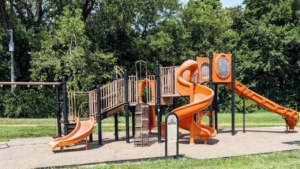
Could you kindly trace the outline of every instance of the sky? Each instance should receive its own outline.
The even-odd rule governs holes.
[[[238,5],[241,5],[243,1],[244,0],[220,0],[221,4],[222,2],[222,7],[230,7]],[[185,5],[189,0],[180,0],[181,3],[182,1]]]

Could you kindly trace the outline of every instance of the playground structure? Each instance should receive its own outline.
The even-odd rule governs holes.
[[[137,61],[135,66],[137,75],[127,76],[127,70],[123,71],[119,68],[115,67],[116,72],[114,76],[114,81],[89,92],[89,100],[93,100],[89,102],[89,116],[97,117],[101,117],[100,121],[98,118],[98,131],[101,131],[101,122],[104,119],[112,115],[115,115],[115,139],[118,140],[116,116],[118,112],[125,109],[126,125],[126,142],[129,143],[129,106],[133,107],[143,103],[141,92],[143,88],[146,88],[146,102],[149,106],[150,110],[147,124],[150,133],[152,128],[158,126],[158,142],[162,142],[162,137],[164,137],[164,124],[161,119],[160,106],[173,104],[173,98],[186,96],[190,96],[190,104],[173,110],[172,112],[178,113],[180,121],[180,127],[190,131],[190,143],[193,144],[195,138],[201,138],[206,142],[208,138],[213,137],[217,134],[218,124],[217,99],[213,97],[213,93],[217,93],[217,85],[222,84],[232,91],[232,126],[231,131],[233,136],[235,134],[234,121],[234,97],[235,93],[239,95],[252,100],[265,108],[282,116],[286,121],[290,129],[294,129],[299,117],[295,111],[282,107],[262,97],[248,89],[235,80],[234,73],[234,54],[218,54],[210,52],[209,58],[201,57],[194,57],[195,62],[189,61],[181,66],[176,66],[162,67],[157,61],[156,66],[156,75],[148,75],[147,70],[147,64],[143,61]],[[202,125],[200,118],[195,122],[193,115],[200,112],[209,105],[209,125]],[[139,135],[136,131],[135,120],[135,114],[132,114],[132,136]],[[155,120],[154,107],[156,104],[157,120]],[[144,65],[145,74],[142,78],[142,65]],[[212,102],[214,98],[215,111],[212,111]],[[209,84],[209,89],[198,84]],[[97,110],[98,100],[100,100],[100,111]],[[99,133],[99,144],[102,144],[101,139],[101,132]],[[210,90],[215,84],[215,91]],[[98,90],[100,95],[99,99],[97,97]],[[205,99],[206,103],[202,103]]]
[[[82,119],[80,116],[84,114],[89,117],[93,117],[98,124],[98,144],[102,146],[102,129],[101,122],[106,118],[113,115],[115,123],[115,140],[118,140],[118,112],[125,110],[126,126],[126,142],[129,143],[129,106],[133,108],[141,104],[148,104],[149,106],[149,115],[146,119],[149,133],[157,125],[157,132],[158,142],[161,143],[164,136],[164,124],[162,121],[161,106],[174,104],[172,98],[181,97],[190,97],[190,104],[171,110],[179,116],[179,126],[184,129],[190,131],[190,143],[193,144],[195,139],[202,138],[206,143],[209,138],[216,136],[218,130],[217,93],[217,85],[222,84],[232,91],[231,96],[231,113],[232,121],[231,134],[235,135],[234,119],[235,115],[234,106],[234,97],[235,93],[241,96],[249,99],[271,111],[278,114],[284,118],[290,130],[294,129],[298,121],[299,117],[298,113],[293,110],[282,107],[250,90],[234,79],[234,64],[235,54],[219,54],[210,52],[208,58],[204,57],[194,57],[194,61],[189,60],[185,62],[180,66],[176,66],[162,67],[157,60],[156,65],[156,75],[148,75],[146,62],[142,61],[137,61],[135,65],[136,71],[136,75],[128,76],[127,70],[123,70],[118,67],[114,67],[115,71],[113,81],[103,86],[97,86],[97,89],[84,92],[77,92],[71,91],[67,92],[66,87],[66,78],[62,77],[62,83],[57,82],[50,85],[56,85],[57,107],[57,133],[59,138],[63,134],[68,137],[69,130],[69,126],[77,127],[80,121],[72,120],[76,117]],[[201,124],[201,118],[195,121],[194,114],[198,114],[207,107],[209,107],[209,126]],[[132,137],[141,139],[141,132],[147,133],[144,129],[140,130],[135,125],[135,112],[132,115]],[[61,120],[61,113],[59,97],[59,85],[62,85],[63,91],[63,117]],[[21,85],[20,82],[0,82],[0,85]],[[143,103],[142,94],[144,88],[145,88],[146,99]],[[87,101],[79,102],[77,97],[84,97]],[[62,133],[61,131],[61,123],[65,125]],[[144,66],[144,78],[142,75],[142,66]],[[89,135],[89,141],[93,140],[92,135]],[[157,122],[155,116],[155,105],[156,106]],[[212,101],[215,105],[213,114]],[[85,112],[83,107],[87,107],[87,112]],[[208,84],[209,88],[204,86]],[[215,84],[215,90],[212,89]],[[139,133],[135,130],[142,131]],[[79,137],[83,139],[87,137]]]

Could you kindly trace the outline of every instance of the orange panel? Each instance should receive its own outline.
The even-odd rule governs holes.
[[[212,74],[213,78],[213,82],[216,83],[230,83],[231,81],[231,68],[232,54],[223,54],[213,53],[213,72]],[[224,77],[222,77],[218,71],[218,62],[222,59],[226,59],[228,62],[229,63],[228,68],[228,75]]]
[[[199,80],[199,82],[208,82],[209,80],[209,58],[207,57],[196,57],[196,60],[198,64]],[[206,73],[202,75],[202,65],[206,65],[208,66],[208,70],[207,73]]]
[[[147,79],[145,79],[142,81],[138,81],[138,101],[139,103],[143,103],[142,98],[142,89],[145,87],[150,87],[152,92],[151,91],[152,95],[151,102],[155,102],[155,82],[151,81],[150,80],[146,78]]]

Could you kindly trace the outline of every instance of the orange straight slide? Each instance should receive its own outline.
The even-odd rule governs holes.
[[[94,124],[94,118],[90,116],[88,121],[79,121],[79,119],[77,118],[75,118],[76,126],[74,130],[68,135],[64,137],[60,138],[58,138],[50,142],[49,145],[52,149],[55,149],[56,147],[60,147],[62,152],[64,148],[64,146],[69,146],[78,142],[86,138],[86,150],[87,148],[87,137],[92,133]]]
[[[198,68],[197,62],[192,60],[188,60],[183,63],[180,67],[177,75],[176,76],[176,88],[179,94],[183,96],[189,96],[191,103],[175,109],[171,111],[176,113],[179,119],[179,127],[184,129],[190,131],[190,144],[194,144],[195,142],[194,140],[201,137],[206,145],[208,138],[215,137],[217,133],[215,129],[205,126],[198,124],[194,121],[194,114],[199,112],[208,107],[213,101],[214,91],[207,87],[197,84],[191,80],[192,75]],[[189,75],[188,73],[187,79],[183,79],[182,74],[187,70],[189,70]]]
[[[246,98],[251,100],[265,108],[285,118],[286,118],[290,130],[293,130],[295,126],[296,126],[299,119],[299,115],[296,111],[280,106],[277,104],[254,92],[249,89],[236,80],[235,83],[235,93]],[[227,84],[225,84],[226,87],[231,90],[231,83]]]

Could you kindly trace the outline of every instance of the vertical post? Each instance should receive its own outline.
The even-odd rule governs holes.
[[[61,126],[60,119],[61,121],[60,106],[60,85],[56,85],[55,88],[56,86],[56,99],[57,115],[57,129],[58,137],[61,137]],[[56,82],[59,82],[58,78],[57,80],[56,78]]]
[[[91,117],[90,106],[93,106],[91,105],[90,104],[90,93],[91,89],[92,88],[88,87],[88,113],[87,117],[89,118],[90,115]],[[89,142],[92,142],[93,140],[93,134],[92,132],[89,136]]]
[[[288,121],[286,119],[286,134],[288,134]]]
[[[135,106],[133,106],[131,107],[132,117],[132,137],[134,137],[135,131]],[[135,87],[134,82],[135,84],[134,80],[131,80],[131,87],[132,85],[131,91],[131,97],[134,98],[135,98],[135,92],[133,91],[132,90],[134,90],[134,85]],[[132,76],[134,76],[133,74]]]
[[[157,91],[156,95],[157,103],[156,101],[157,109],[157,115],[158,131],[158,143],[162,143],[161,138],[161,119],[160,104],[160,86],[161,88],[160,81],[160,70],[159,61],[156,61],[156,87]]]
[[[125,102],[124,107],[125,105],[126,122],[126,143],[129,143],[129,114],[128,109],[129,105],[128,100],[128,77],[127,70],[124,71],[125,88]]]
[[[232,120],[232,135],[235,135],[235,107],[234,109],[235,101],[235,90],[234,92],[235,86],[235,54],[233,51],[232,56],[232,65],[231,63],[232,69],[231,67],[232,71],[232,80],[231,84],[232,82],[232,87],[231,92],[232,90],[231,98],[232,96],[231,100],[232,98],[231,112],[232,110],[231,114],[232,112],[231,116]]]
[[[245,133],[245,112],[246,114],[245,109],[245,98],[241,97],[243,100],[243,133]]]
[[[211,89],[213,89],[212,85],[213,85],[212,76],[212,72],[213,68],[212,70],[213,65],[212,60],[213,60],[213,56],[211,50],[209,53],[209,85]],[[212,127],[212,103],[209,107],[210,114],[209,117],[209,126]]]
[[[114,113],[114,124],[115,136],[115,140],[118,140],[118,113],[119,113],[118,111],[115,115]],[[113,81],[117,80],[116,79],[116,73],[113,73]],[[113,89],[115,93],[115,88],[113,88]]]
[[[66,82],[67,84],[66,79],[66,78],[64,75],[62,79],[63,93],[63,97],[64,113],[64,134],[65,136],[68,135],[68,115],[67,100],[67,95]]]
[[[194,121],[197,122],[197,114],[198,113],[194,114]],[[196,61],[196,55],[193,55],[193,60]]]
[[[133,106],[131,107],[132,117],[132,137],[134,137],[135,131],[135,107]]]
[[[11,53],[11,82],[14,82],[14,48],[13,35],[13,31],[14,30],[10,29],[8,31],[10,38],[9,46],[9,50]],[[14,85],[11,85],[11,92],[13,93],[15,89],[14,90]]]
[[[97,114],[98,130],[98,145],[102,145],[102,126],[101,122],[102,124],[101,119],[102,121],[101,116],[101,94],[100,87],[101,86],[97,85]]]
[[[214,105],[215,109],[215,128],[218,133],[218,101],[217,96],[218,88],[218,84],[215,84],[215,100],[214,98],[215,102],[215,107]]]

